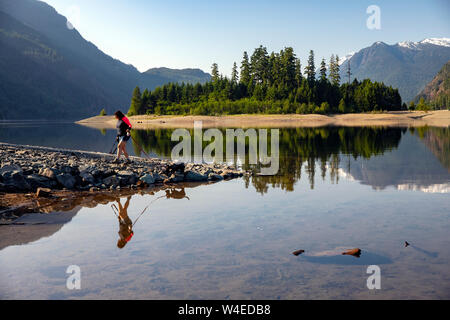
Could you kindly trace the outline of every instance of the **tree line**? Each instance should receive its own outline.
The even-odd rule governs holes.
[[[316,69],[314,51],[310,50],[307,65],[302,69],[300,59],[296,57],[293,48],[287,47],[279,52],[268,54],[266,47],[260,46],[250,56],[244,51],[239,71],[235,61],[230,78],[220,74],[218,65],[213,63],[211,73],[211,80],[203,84],[169,83],[151,90],[145,89],[142,93],[139,87],[134,88],[128,115],[156,114],[167,115],[192,115],[251,114],[258,113],[267,114],[320,113],[318,114],[382,111],[387,111],[407,109],[406,105],[402,103],[398,90],[379,82],[373,82],[368,79],[361,81],[355,79],[350,83],[350,64],[347,71],[348,81],[344,83],[341,82],[339,56],[331,55],[328,65],[322,58],[319,69]]]

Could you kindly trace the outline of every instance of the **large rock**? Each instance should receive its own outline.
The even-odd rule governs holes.
[[[154,184],[156,182],[156,178],[154,174],[152,173],[148,173],[150,174],[145,174],[140,178],[140,182],[141,181],[145,183],[151,185],[149,184]]]
[[[208,176],[195,171],[189,170],[191,171],[186,171],[184,175],[186,181],[204,181],[208,180]]]
[[[63,173],[69,174],[73,176],[74,175],[79,175],[79,171],[77,167],[75,166],[65,165],[60,168],[60,171]]]
[[[10,176],[12,172],[13,172],[17,171],[22,173],[23,172],[21,167],[17,165],[13,164],[11,165],[5,165],[0,168],[0,175],[3,176]]]
[[[46,177],[50,179],[55,179],[56,177],[56,171],[54,169],[48,168],[41,168],[39,171],[39,175]]]
[[[67,173],[63,173],[56,176],[57,181],[64,187],[68,189],[72,189],[74,188],[76,184],[76,180],[71,174]]]
[[[224,178],[224,177],[218,174],[211,172],[208,176],[208,180],[217,181],[223,180]]]
[[[114,175],[108,177],[104,179],[103,180],[103,184],[104,184],[109,187],[112,186],[116,187],[117,186],[119,185],[119,179]]]
[[[8,172],[8,174],[3,175],[3,181],[5,185],[11,189],[13,189],[19,191],[26,191],[31,190],[31,187],[24,177],[21,171],[11,171],[13,172]]]
[[[118,177],[121,182],[120,184],[123,185],[129,185],[136,184],[137,180],[138,182],[138,178],[137,176],[134,172],[130,171],[126,171],[124,170],[118,172]]]
[[[94,184],[95,180],[94,176],[88,171],[86,170],[82,170],[79,175],[82,179],[82,182],[85,184]]]
[[[52,188],[56,186],[56,182],[46,177],[40,175],[34,174],[32,174],[25,177],[27,181],[33,189],[40,188],[38,187],[48,188]]]
[[[184,174],[180,172],[176,172],[174,173],[169,177],[168,182],[181,182],[185,180]]]

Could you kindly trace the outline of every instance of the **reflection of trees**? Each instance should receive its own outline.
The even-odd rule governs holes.
[[[279,151],[280,157],[279,173],[274,176],[254,176],[244,178],[247,187],[251,184],[261,193],[266,193],[269,186],[289,191],[294,190],[294,184],[301,179],[302,171],[307,178],[311,187],[314,188],[315,176],[317,172],[325,180],[328,171],[332,183],[337,183],[339,178],[338,174],[340,159],[340,154],[345,154],[356,158],[360,157],[369,158],[374,155],[382,154],[386,151],[398,146],[402,134],[406,129],[395,128],[365,127],[324,127],[320,128],[288,128],[280,129]],[[173,129],[157,129],[153,130],[134,130],[132,134],[134,139],[143,147],[146,152],[153,152],[161,156],[170,156],[172,148],[179,142],[171,142],[171,136]],[[259,171],[258,166],[242,165],[246,169],[252,169]],[[268,129],[268,151],[270,155],[270,129]],[[221,130],[224,136],[224,153],[226,149],[225,130]],[[136,154],[140,154],[139,149],[133,142]],[[209,144],[209,141],[203,141],[203,147]],[[248,140],[246,140],[246,151],[248,151]],[[189,130],[193,139],[193,130]],[[248,163],[248,153],[245,161]]]
[[[429,127],[424,127],[416,128],[411,128],[411,132],[413,133],[417,132],[417,134],[421,139],[424,143],[436,157],[445,168],[450,172],[450,127],[444,128]]]
[[[301,179],[302,167],[313,190],[314,186],[316,173],[320,173],[322,179],[326,179],[327,169],[332,183],[338,183],[339,175],[340,154],[346,154],[356,158],[360,157],[369,158],[374,155],[382,154],[387,150],[398,147],[402,133],[406,129],[392,128],[347,128],[327,127],[325,128],[300,128],[280,130],[280,170],[276,176],[254,176],[246,178],[246,185],[252,184],[259,193],[266,193],[269,185],[275,188],[281,188],[288,191],[292,191],[296,182]]]

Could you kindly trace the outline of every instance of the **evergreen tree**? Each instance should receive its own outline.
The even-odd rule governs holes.
[[[334,85],[339,86],[340,84],[340,73],[339,58],[336,54],[336,56],[332,55],[330,59],[329,71],[329,75],[331,83]]]
[[[102,116],[106,116],[107,114],[104,108],[103,108],[100,113],[99,115]]]
[[[327,77],[327,70],[326,65],[324,57],[321,62],[320,71],[320,80],[322,81],[326,81]]]
[[[136,86],[132,94],[132,97],[130,107],[127,113],[128,116],[143,114],[142,111],[142,105],[141,94],[140,90],[138,86]]]
[[[234,62],[232,70],[231,79],[232,83],[234,83],[234,84],[238,82],[238,77],[239,77],[238,75],[237,66],[236,62]]]
[[[219,80],[219,74],[218,65],[217,63],[213,63],[211,69],[212,81],[215,82]]]
[[[262,84],[266,81],[268,77],[268,73],[269,57],[267,53],[267,49],[261,45],[260,47],[255,50],[251,57],[250,62],[250,73],[252,77],[256,83]]]
[[[241,63],[240,72],[240,82],[246,85],[248,84],[251,78],[250,73],[250,65],[248,55],[246,51],[244,51],[243,55],[243,59]]]
[[[310,84],[314,83],[316,74],[315,71],[314,52],[313,50],[310,50],[308,61],[308,65],[306,66],[305,71],[307,78],[307,79]]]
[[[297,58],[295,61],[295,73],[296,83],[297,87],[300,87],[302,80],[303,76],[302,78],[301,64],[300,59]]]
[[[296,58],[292,47],[287,47],[281,51],[280,55],[282,72],[281,76],[282,78],[281,80],[285,87],[286,86],[288,90],[292,90],[296,85]]]

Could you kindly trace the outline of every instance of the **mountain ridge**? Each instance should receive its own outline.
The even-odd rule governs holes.
[[[408,102],[414,99],[416,96],[435,75],[450,58],[450,38],[427,38],[418,42],[405,41],[396,43],[392,45],[387,44],[381,41],[377,41],[370,46],[360,50],[344,61],[341,65],[341,79],[347,79],[347,66],[349,62],[352,74],[351,80],[355,78],[360,79],[369,78],[374,81],[382,82],[388,85],[398,88],[403,101]]]
[[[107,55],[91,42],[84,39],[77,30],[67,28],[67,19],[46,3],[34,0],[0,0],[1,19],[0,24],[1,64],[0,75],[0,119],[78,119],[97,114],[104,107],[109,114],[118,109],[128,110],[132,90],[137,86],[151,89],[169,82],[194,81],[198,78],[191,78],[187,75],[167,77],[141,73],[133,66]],[[53,59],[48,59],[51,52]]]

